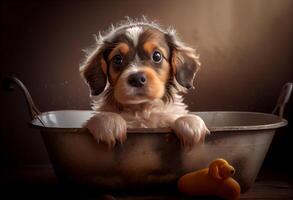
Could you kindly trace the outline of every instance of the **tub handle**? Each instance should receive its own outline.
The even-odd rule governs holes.
[[[28,105],[29,111],[30,113],[31,119],[39,119],[38,114],[39,116],[40,112],[33,101],[33,100],[28,90],[24,84],[17,78],[13,76],[9,76],[4,79],[4,89],[8,91],[12,91],[16,88],[14,86],[16,85],[22,92],[25,97],[27,105]]]
[[[293,84],[293,83],[288,82],[290,83],[287,83],[283,86],[277,101],[277,103],[272,113],[275,114],[276,114],[277,110],[279,110],[279,115],[282,119],[283,117],[285,107],[289,100],[292,92]]]

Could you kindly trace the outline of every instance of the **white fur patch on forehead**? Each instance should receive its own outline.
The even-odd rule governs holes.
[[[136,26],[128,28],[126,30],[126,34],[133,42],[135,47],[136,45],[137,47],[139,37],[143,30],[142,27]]]
[[[176,32],[174,28],[170,27],[166,28],[168,29],[163,29],[157,22],[148,20],[145,16],[142,16],[142,19],[133,19],[129,17],[126,17],[126,20],[123,20],[118,23],[115,25],[112,24],[107,30],[103,31],[98,33],[98,35],[94,35],[96,40],[96,43],[99,45],[103,45],[105,41],[114,37],[117,32],[121,30],[125,30],[137,27],[142,29],[142,27],[153,28],[160,31],[160,32],[171,35],[175,37],[176,37],[176,41],[179,41],[179,38],[177,38]]]

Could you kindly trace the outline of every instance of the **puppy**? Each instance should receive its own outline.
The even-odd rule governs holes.
[[[91,96],[93,100],[93,109],[97,112],[85,125],[98,142],[101,141],[108,144],[111,148],[117,141],[122,143],[126,138],[126,134],[127,128],[136,128],[143,127],[148,128],[167,127],[171,127],[180,140],[182,145],[189,148],[200,142],[203,142],[205,137],[209,132],[203,120],[199,117],[188,113],[187,107],[183,102],[182,94],[187,92],[188,89],[193,88],[193,82],[200,65],[195,50],[187,46],[179,40],[174,30],[170,28],[166,30],[162,29],[158,24],[144,20],[140,21],[133,21],[129,20],[115,27],[102,36],[100,33],[95,49],[89,52],[85,61],[80,68],[81,75],[88,85],[90,89]]]

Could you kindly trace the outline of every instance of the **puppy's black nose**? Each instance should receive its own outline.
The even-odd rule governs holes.
[[[136,87],[144,87],[142,86],[146,85],[147,81],[147,79],[144,73],[143,72],[139,72],[137,73],[131,74],[128,78],[128,82],[131,86]]]

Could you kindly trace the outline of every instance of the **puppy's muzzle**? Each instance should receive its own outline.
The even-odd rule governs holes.
[[[142,72],[139,72],[129,75],[128,80],[129,85],[131,85],[133,87],[137,87],[137,88],[145,86],[147,83],[147,79],[146,75]]]

